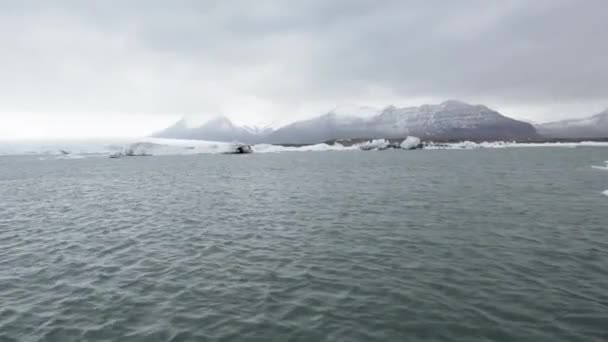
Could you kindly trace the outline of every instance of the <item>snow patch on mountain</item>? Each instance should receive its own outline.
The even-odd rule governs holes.
[[[347,117],[354,117],[364,119],[369,119],[381,113],[382,109],[374,107],[368,106],[360,106],[349,104],[351,105],[341,105],[336,107],[329,112],[333,113],[338,116]]]
[[[389,106],[383,109],[366,106],[338,106],[325,114],[314,118],[295,122],[279,128],[244,126],[236,125],[226,117],[216,117],[199,126],[194,127],[184,118],[172,126],[152,136],[156,137],[209,140],[230,142],[235,141],[252,144],[259,143],[290,144],[314,144],[329,140],[363,138],[383,138],[388,139],[403,138],[407,136],[418,136],[424,138],[449,139],[486,139],[490,140],[513,139],[526,139],[538,137],[534,128],[530,124],[508,118],[482,105],[472,105],[456,100],[449,100],[439,104],[400,108]]]
[[[536,125],[536,128],[540,134],[548,137],[557,138],[608,138],[608,109],[602,112],[586,118],[578,119],[572,119],[552,122]]]

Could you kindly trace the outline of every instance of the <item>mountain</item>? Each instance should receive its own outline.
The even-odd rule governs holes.
[[[227,117],[217,117],[198,127],[190,127],[184,119],[180,121],[153,136],[157,137],[221,141],[251,143],[298,144],[313,144],[329,140],[360,138],[404,138],[408,136],[416,136],[424,139],[451,140],[524,140],[538,138],[535,128],[530,124],[509,118],[483,105],[472,105],[459,101],[451,100],[435,105],[423,105],[419,107],[411,107],[399,108],[391,106],[379,110],[369,107],[342,106],[316,118],[295,122],[275,130],[234,125]]]
[[[317,143],[333,139],[338,139],[369,136],[366,125],[366,120],[360,117],[339,115],[334,112],[329,113],[313,119],[296,122],[280,128],[270,134],[266,139],[267,142],[274,143],[306,144]]]
[[[239,126],[234,124],[231,120],[224,116],[218,116],[197,127],[191,127],[184,118],[180,120],[171,126],[163,130],[152,135],[154,137],[181,139],[206,140],[213,141],[231,142],[236,141],[244,143],[257,143],[262,141],[273,129],[248,126]]]
[[[527,123],[508,118],[493,110],[481,105],[471,105],[460,101],[450,100],[437,105],[425,105],[418,107],[397,108],[393,106],[389,106],[375,115],[365,118],[354,116],[350,116],[343,112],[339,114],[333,111],[313,119],[297,122],[283,127],[271,133],[265,140],[272,143],[293,143],[304,144],[336,139],[363,138],[403,138],[409,135],[416,136],[426,139],[457,140],[522,140],[537,138],[537,134],[533,126]]]
[[[558,121],[535,125],[537,130],[542,136],[553,138],[568,138],[572,139],[597,138],[608,138],[608,108],[602,112],[587,118]]]

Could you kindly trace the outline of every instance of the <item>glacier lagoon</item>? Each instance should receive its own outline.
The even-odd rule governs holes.
[[[442,150],[359,152],[258,153],[237,157],[218,154],[173,155],[144,158],[85,158],[90,154],[0,156],[0,341],[90,341],[113,340],[171,341],[230,340],[355,341],[439,340],[496,341],[600,341],[608,335],[608,268],[608,198],[602,194],[608,187],[608,172],[590,166],[602,166],[608,158],[606,147],[580,146],[573,148],[465,148],[461,150]]]

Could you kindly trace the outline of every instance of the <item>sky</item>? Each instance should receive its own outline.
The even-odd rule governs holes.
[[[0,140],[21,139],[145,136],[185,116],[204,119],[223,114],[242,124],[278,125],[319,115],[341,105],[404,106],[438,103],[448,99],[484,104],[508,116],[536,123],[592,115],[608,107],[608,1],[604,0],[461,0],[457,1],[421,0],[267,0],[89,0],[0,0]]]

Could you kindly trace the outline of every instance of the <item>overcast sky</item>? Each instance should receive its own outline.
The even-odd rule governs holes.
[[[223,114],[245,124],[281,123],[322,114],[338,105],[405,106],[455,99],[487,105],[512,117],[539,122],[591,115],[608,107],[608,0],[405,1],[351,0],[264,1],[146,0],[58,0],[54,1],[0,0],[0,139],[65,137],[138,136],[162,128],[184,115],[207,117]]]

